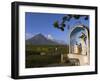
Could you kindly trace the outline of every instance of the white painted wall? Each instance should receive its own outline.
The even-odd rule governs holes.
[[[15,0],[1,0],[0,3],[0,81],[12,81],[14,80],[10,78],[10,72],[11,66],[9,65],[11,65],[10,61],[11,63],[11,5],[10,5],[12,1],[13,1]],[[97,10],[100,10],[100,1],[100,0],[21,0],[21,1],[39,2],[50,3],[66,4],[82,5],[98,6],[99,8],[99,9]],[[96,75],[92,75],[76,76],[69,76],[61,77],[57,78],[59,77],[51,78],[46,78],[34,79],[34,81],[80,81],[78,80],[83,81],[99,81],[100,79],[100,74]],[[98,27],[99,32],[98,34],[100,35],[100,23]],[[26,81],[33,81],[33,79],[26,79]],[[100,15],[98,16],[98,21],[100,21]],[[100,51],[99,49],[98,57],[100,57]],[[100,41],[100,37],[99,37],[98,41]],[[100,13],[100,11],[97,12],[99,12],[98,14],[100,14]],[[99,69],[100,67],[100,63],[99,64]],[[16,1],[20,1],[20,0],[16,0]],[[98,44],[99,45],[100,43],[98,43]],[[99,61],[100,62],[100,58]],[[99,47],[100,49],[100,46]],[[99,71],[100,73],[100,70]]]

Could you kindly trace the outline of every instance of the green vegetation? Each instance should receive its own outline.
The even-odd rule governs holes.
[[[62,31],[66,30],[65,29],[66,26],[69,30],[70,28],[70,26],[68,22],[70,22],[72,18],[76,20],[78,20],[82,17],[84,17],[84,20],[88,20],[89,18],[89,16],[87,15],[79,15],[71,14],[67,14],[69,15],[65,15],[64,18],[63,16],[60,22],[57,20],[54,22],[53,26],[56,28],[61,30]],[[81,23],[81,22],[80,21],[80,23]]]
[[[68,54],[68,46],[66,45],[26,45],[26,68],[39,67],[44,67],[52,65],[51,66],[54,64],[54,65],[57,64],[58,66],[61,61],[61,54]]]

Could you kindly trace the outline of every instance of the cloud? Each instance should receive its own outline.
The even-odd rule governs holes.
[[[47,37],[48,39],[52,39],[53,40],[54,39],[51,34],[48,34]]]

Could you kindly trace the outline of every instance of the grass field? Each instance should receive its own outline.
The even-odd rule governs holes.
[[[55,65],[59,65],[60,67],[61,63],[61,54],[68,54],[68,46],[66,45],[26,45],[26,61],[25,59],[26,63],[26,68],[42,67],[46,67]]]

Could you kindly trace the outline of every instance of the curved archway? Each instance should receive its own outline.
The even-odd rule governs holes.
[[[69,56],[68,54],[69,58],[76,58],[80,60],[80,62],[81,60],[80,65],[89,64],[89,31],[88,27],[87,27],[83,25],[78,25],[74,26],[71,30],[69,35],[70,39],[69,46]],[[82,58],[83,59],[86,58],[83,62]]]

